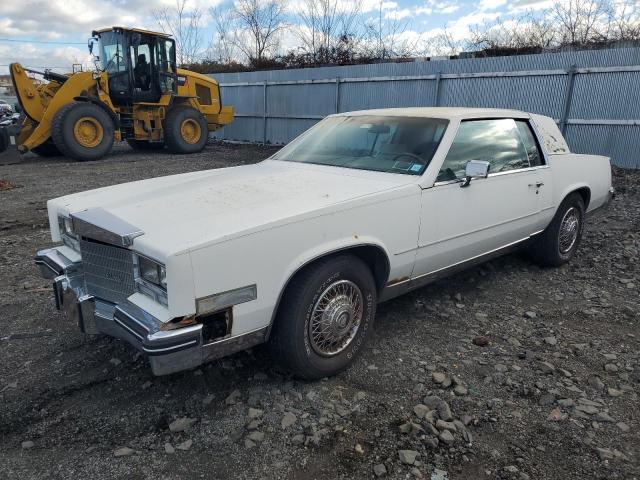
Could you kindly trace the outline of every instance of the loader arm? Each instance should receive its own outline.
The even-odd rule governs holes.
[[[28,77],[24,68],[18,64],[12,64],[10,70],[20,104],[28,118],[23,125],[23,129],[18,138],[18,150],[23,153],[29,151],[45,142],[51,136],[51,121],[60,108],[74,101],[76,97],[85,96],[89,93],[100,99],[107,98],[109,107],[113,107],[107,95],[99,88],[102,78],[96,79],[92,72],[79,72],[70,76],[61,84],[56,81],[52,81],[45,85],[38,86]]]

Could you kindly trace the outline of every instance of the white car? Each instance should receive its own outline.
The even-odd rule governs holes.
[[[122,184],[57,198],[47,203],[53,241],[63,245],[38,252],[36,261],[45,277],[53,279],[56,304],[77,321],[81,332],[106,334],[124,339],[147,355],[156,376],[179,371],[267,341],[292,373],[311,379],[334,374],[348,366],[363,348],[372,328],[377,304],[458,270],[526,245],[540,265],[558,266],[570,260],[578,248],[586,215],[606,205],[613,194],[610,163],[607,157],[571,153],[552,118],[511,110],[455,108],[406,108],[352,112],[329,116],[268,159],[253,165],[195,172]]]

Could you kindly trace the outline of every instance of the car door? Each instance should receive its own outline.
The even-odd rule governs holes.
[[[523,139],[523,126],[530,129],[526,119],[499,118],[495,119],[474,119],[461,121],[455,136],[440,168],[435,182],[432,187],[423,189],[421,200],[421,224],[415,265],[412,278],[425,277],[478,258],[527,238],[536,231],[541,202],[540,193],[545,186],[540,173],[542,155],[533,137],[533,147]],[[487,178],[473,179],[468,186],[462,188],[466,164],[470,160],[488,161],[490,166]]]

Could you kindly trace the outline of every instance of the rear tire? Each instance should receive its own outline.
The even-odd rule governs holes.
[[[114,122],[106,111],[93,103],[83,102],[73,102],[64,106],[54,115],[51,128],[51,136],[55,145],[62,154],[75,160],[82,161],[98,160],[111,151],[114,140]]]
[[[205,118],[199,111],[192,107],[186,106],[178,106],[169,111],[164,122],[164,128],[165,142],[168,148],[172,153],[181,154],[196,153],[201,151],[205,148],[208,136],[208,126]]]
[[[165,146],[165,142],[150,142],[145,140],[127,139],[126,141],[130,147],[135,150],[144,151],[158,151],[163,150]]]
[[[42,157],[48,158],[62,155],[58,149],[53,142],[51,138],[40,145],[31,149],[32,152]]]
[[[365,263],[357,257],[349,255],[342,255],[317,262],[296,275],[283,296],[269,341],[272,350],[283,365],[298,377],[313,380],[336,374],[351,365],[364,346],[373,326],[377,300],[376,286],[372,273]]]
[[[579,193],[572,193],[562,202],[550,224],[529,249],[531,255],[534,261],[542,266],[558,267],[570,261],[577,250],[583,233],[585,209],[584,202]]]

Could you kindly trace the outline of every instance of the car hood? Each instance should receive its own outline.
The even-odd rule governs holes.
[[[66,196],[49,202],[50,220],[54,220],[59,212],[66,214],[99,207],[145,232],[134,240],[134,248],[159,260],[207,244],[219,242],[308,217],[332,207],[337,208],[356,199],[414,184],[416,176],[380,173],[333,167],[268,160],[252,165],[195,172],[121,184]]]

